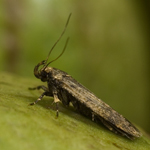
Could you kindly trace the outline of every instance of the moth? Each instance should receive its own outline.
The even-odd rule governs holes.
[[[69,38],[67,40],[62,52],[61,53],[57,58],[47,63],[48,58],[55,46],[61,38],[64,33],[69,22],[69,20],[71,16],[71,14],[70,14],[67,21],[64,29],[60,36],[56,42],[51,49],[46,60],[44,60],[37,64],[34,69],[34,74],[36,78],[41,79],[42,82],[47,82],[47,87],[42,85],[32,88],[28,88],[31,90],[40,89],[44,90],[44,91],[40,97],[34,102],[29,105],[33,105],[35,104],[39,101],[45,96],[49,96],[54,98],[54,102],[56,105],[56,113],[57,117],[59,114],[58,105],[61,101],[63,105],[68,106],[71,102],[73,106],[79,113],[80,113],[96,122],[100,122],[110,130],[117,134],[124,136],[132,140],[133,139],[140,137],[141,135],[140,131],[130,122],[120,114],[113,109],[111,107],[96,96],[89,90],[81,84],[78,82],[71,76],[65,72],[55,68],[47,66],[50,64],[54,61],[58,59],[64,52],[66,48]]]

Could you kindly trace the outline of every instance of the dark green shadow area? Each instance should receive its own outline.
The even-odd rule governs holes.
[[[19,149],[24,150],[28,149],[37,150],[45,149],[43,150],[78,150],[116,150],[120,149],[131,150],[150,150],[150,140],[142,130],[140,129],[143,134],[142,137],[133,141],[129,140],[126,138],[116,135],[108,130],[104,127],[95,123],[88,119],[75,112],[72,107],[66,108],[60,104],[59,108],[60,112],[59,116],[56,120],[55,106],[50,104],[54,100],[46,97],[35,106],[28,106],[28,104],[36,100],[36,99],[43,91],[29,91],[27,87],[32,87],[40,85],[41,81],[26,78],[22,78],[14,75],[5,73],[1,73],[0,76],[0,150],[17,150]]]

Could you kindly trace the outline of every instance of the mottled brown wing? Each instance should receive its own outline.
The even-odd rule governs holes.
[[[65,73],[65,74],[61,81],[63,84],[62,83],[63,89],[64,89],[71,94],[74,98],[78,100],[93,112],[94,115],[100,118],[103,118],[103,124],[109,128],[111,130],[115,132],[120,132],[118,133],[123,134],[129,138],[135,137],[139,137],[140,135],[140,133],[137,128],[133,125],[126,119],[121,115],[114,110],[107,104],[105,103],[97,97],[90,91],[85,87],[79,83],[74,79],[70,76]]]

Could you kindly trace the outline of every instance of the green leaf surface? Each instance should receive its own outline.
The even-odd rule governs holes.
[[[32,91],[28,90],[28,87],[34,87],[43,83],[36,79],[29,79],[6,73],[1,73],[0,76],[0,150],[24,150],[28,149],[33,150],[82,150],[121,150],[150,150],[150,139],[142,132],[143,136],[139,138],[132,141],[124,137],[119,136],[111,132],[103,126],[95,123],[74,111],[73,107],[66,108],[60,104],[59,109],[60,111],[58,119],[56,116],[55,105],[52,105],[53,99],[46,97],[36,105],[32,106],[27,105],[39,98],[42,91]]]

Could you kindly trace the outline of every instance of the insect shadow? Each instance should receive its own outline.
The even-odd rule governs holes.
[[[90,118],[82,115],[80,115],[80,113],[76,110],[74,109],[73,105],[70,104],[69,106],[64,106],[61,102],[59,105],[59,112],[60,110],[61,114],[65,114],[65,116],[68,116],[70,118],[75,118],[73,119],[80,121],[78,122],[82,122],[87,125],[88,123],[88,126],[93,126],[93,127],[98,129],[102,128],[102,130],[104,130],[109,133],[110,133],[107,129],[100,121],[94,120],[94,122],[89,119]],[[45,97],[41,100],[43,101],[38,102],[37,105],[40,105],[38,106],[45,108],[43,109],[52,110],[48,113],[50,113],[52,117],[59,120],[60,119],[58,118],[62,116],[60,115],[59,117],[55,116],[54,116],[53,112],[56,112],[56,108],[55,106],[54,99],[50,97]],[[36,96],[35,97],[31,97],[29,98],[29,102],[35,100]]]

